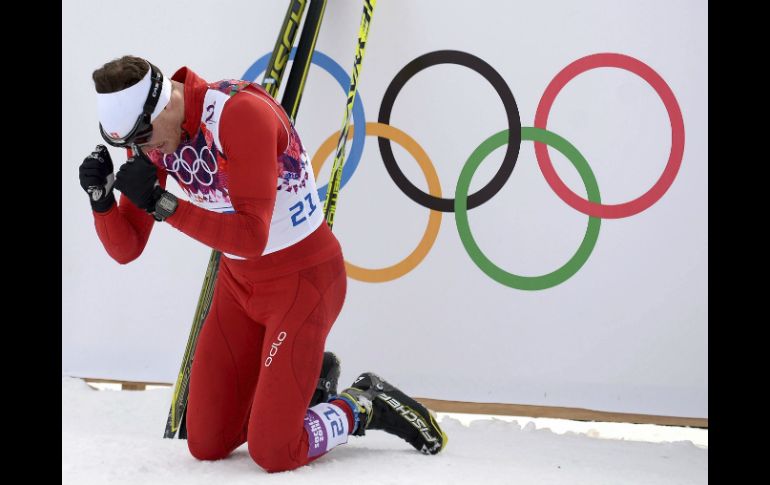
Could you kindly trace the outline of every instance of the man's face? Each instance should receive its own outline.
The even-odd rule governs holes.
[[[179,85],[175,83],[169,103],[165,107],[152,123],[153,129],[151,138],[147,143],[140,145],[144,152],[148,152],[152,150],[157,149],[166,154],[170,154],[174,152],[181,141],[182,133],[182,124],[184,121],[184,113],[183,92]]]

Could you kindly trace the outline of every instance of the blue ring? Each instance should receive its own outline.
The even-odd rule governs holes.
[[[354,133],[351,147],[343,167],[340,189],[344,187],[357,168],[362,155],[366,137],[366,122],[363,104],[357,91],[352,111],[354,127]],[[312,64],[316,64],[334,77],[347,95],[349,89],[350,77],[340,65],[330,57],[316,50],[313,55]],[[247,69],[242,78],[243,80],[256,81],[257,77],[266,70],[271,53],[268,53],[258,59]],[[321,201],[325,200],[328,184],[317,189]],[[291,50],[289,60],[295,59],[296,47]]]

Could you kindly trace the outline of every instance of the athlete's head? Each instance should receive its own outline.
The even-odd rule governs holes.
[[[184,84],[165,78],[159,69],[144,59],[133,56],[125,56],[109,62],[93,72],[93,79],[97,93],[98,114],[101,133],[104,139],[113,146],[124,147],[134,145],[140,146],[146,151],[157,148],[166,153],[173,153],[181,140],[184,117]]]

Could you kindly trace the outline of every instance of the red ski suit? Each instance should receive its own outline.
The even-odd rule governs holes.
[[[175,213],[165,221],[180,231],[223,253],[211,308],[200,335],[192,368],[187,420],[189,451],[200,460],[222,459],[246,441],[253,460],[267,471],[289,470],[308,463],[308,438],[303,422],[320,373],[326,337],[342,307],[346,291],[346,274],[340,246],[325,221],[316,226],[321,211],[309,162],[296,132],[278,103],[257,86],[237,80],[208,84],[186,67],[181,69],[171,78],[184,84],[185,118],[184,139],[174,155],[148,154],[158,168],[158,179],[164,187],[169,172],[196,204],[181,200]],[[110,256],[123,265],[140,256],[156,221],[121,195],[119,203],[103,214],[94,212],[97,233]],[[276,211],[285,211],[288,198],[305,190],[308,196],[291,206],[290,220]],[[273,252],[267,251],[271,231],[277,233]],[[315,210],[313,227],[305,227]]]

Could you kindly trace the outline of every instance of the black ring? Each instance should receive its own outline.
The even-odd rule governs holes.
[[[506,152],[500,168],[490,182],[477,192],[468,196],[468,209],[474,208],[486,202],[499,192],[511,175],[518,157],[521,143],[521,124],[517,103],[510,89],[500,74],[490,65],[483,60],[466,52],[451,50],[441,50],[425,54],[414,59],[401,69],[387,88],[381,104],[378,121],[389,126],[392,109],[397,95],[409,79],[426,68],[439,64],[457,64],[473,70],[483,76],[493,87],[501,98],[507,116],[509,132]],[[424,192],[411,183],[399,168],[392,151],[390,140],[378,136],[378,144],[385,167],[394,182],[410,199],[427,208],[444,212],[454,212],[454,198],[439,198]]]

